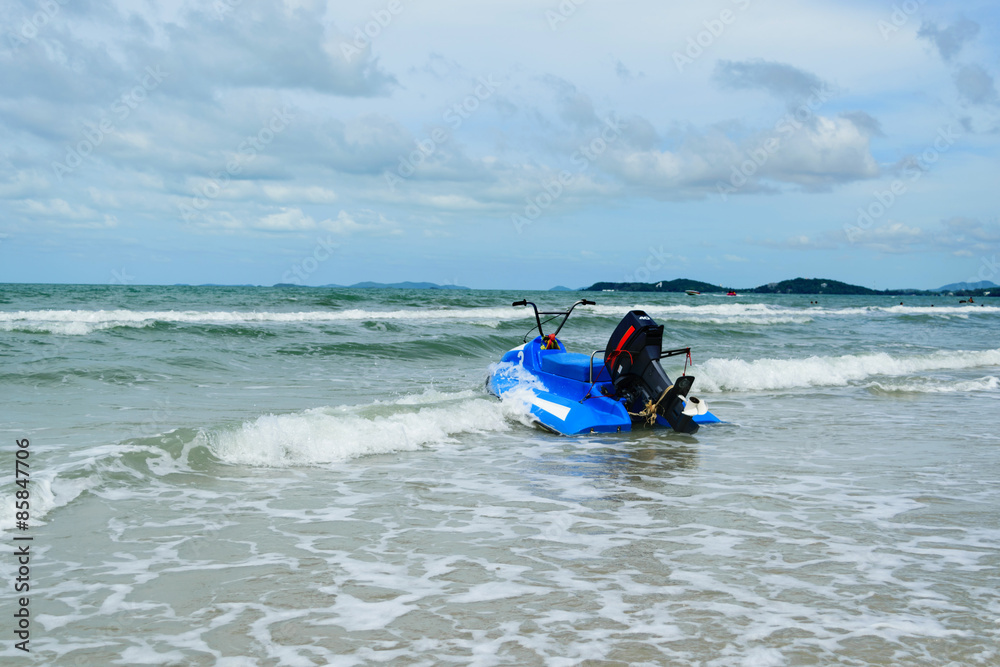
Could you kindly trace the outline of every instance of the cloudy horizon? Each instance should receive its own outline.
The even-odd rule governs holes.
[[[1000,222],[996,190],[999,118],[997,7],[989,3],[861,2],[768,3],[752,0],[682,3],[513,0],[487,3],[393,0],[357,2],[214,0],[205,4],[47,0],[3,3],[0,87],[0,282],[299,284],[420,281],[484,288],[538,289],[625,280],[651,268],[649,281],[685,278],[752,287],[801,275],[883,288],[934,288],[953,281],[999,280]]]

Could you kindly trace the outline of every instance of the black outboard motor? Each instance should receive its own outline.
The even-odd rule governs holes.
[[[616,397],[624,397],[626,408],[632,413],[642,412],[651,402],[656,405],[656,414],[664,418],[676,432],[692,434],[700,428],[693,420],[692,416],[683,414],[684,404],[681,397],[686,397],[694,380],[694,376],[684,375],[672,383],[659,362],[662,355],[663,325],[657,325],[644,311],[634,310],[627,313],[613,333],[606,348],[605,363],[616,391]]]

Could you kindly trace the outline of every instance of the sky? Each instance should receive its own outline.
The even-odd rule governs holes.
[[[697,3],[656,0],[433,0],[121,2],[90,0],[0,1],[0,282],[127,284],[350,284],[362,281],[425,281],[487,289],[540,289],[587,286],[597,281],[652,281],[688,278],[745,288],[796,277],[834,279],[875,288],[933,288],[956,281],[1000,280],[1000,57],[1000,6],[993,2],[715,0]]]

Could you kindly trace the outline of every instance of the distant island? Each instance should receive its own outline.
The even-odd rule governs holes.
[[[813,279],[798,278],[749,288],[738,289],[689,279],[678,279],[653,283],[621,282],[598,282],[581,291],[668,292],[678,292],[695,291],[703,293],[724,293],[732,291],[745,294],[843,295],[936,296],[946,293],[956,296],[1000,296],[1000,286],[988,281],[977,283],[954,283],[935,290],[898,289],[894,290],[875,290],[830,279]]]
[[[984,280],[975,283],[963,282],[954,283],[940,287],[937,291],[942,292],[949,292],[971,290],[991,290],[1000,287],[996,284],[990,281]]]
[[[468,290],[471,288],[455,285],[443,285],[427,282],[410,282],[393,283],[389,284],[373,282],[361,282],[348,286],[351,288],[381,288],[404,289],[440,289],[449,290],[453,289],[464,290]]]
[[[914,296],[938,296],[942,294],[965,297],[989,296],[994,297],[1000,296],[1000,286],[989,281],[952,283],[933,290],[905,289],[877,290],[830,279],[814,279],[799,278],[748,288],[738,288],[689,279],[681,278],[650,283],[630,282],[598,282],[588,287],[574,289],[559,285],[547,291],[571,291],[594,292],[611,291],[632,292],[682,293],[690,291],[702,293],[777,294],[812,295]],[[334,284],[321,285],[322,288],[361,289],[460,290],[471,290],[467,287],[456,285],[443,285],[427,282],[382,283],[366,281],[347,286]],[[293,283],[277,283],[274,288],[296,288],[311,287]]]
[[[730,288],[699,281],[687,279],[677,279],[669,281],[660,281],[656,283],[639,283],[633,282],[621,283],[599,282],[581,291],[620,291],[643,292],[684,292],[690,290],[707,293],[720,292],[729,292]]]
[[[427,282],[407,282],[393,283],[389,284],[366,281],[357,283],[347,286],[335,284],[322,285],[321,287],[328,288],[339,288],[362,289],[376,288],[405,289],[456,290],[468,290],[471,288],[455,285],[443,285]],[[272,287],[306,287],[302,285],[291,283],[277,283]]]

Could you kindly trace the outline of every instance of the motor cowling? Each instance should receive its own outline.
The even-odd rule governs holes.
[[[623,398],[629,412],[636,414],[643,411],[650,402],[657,405],[656,413],[667,421],[674,430],[685,433],[695,433],[699,428],[690,415],[684,415],[684,401],[695,378],[686,374],[673,383],[660,364],[664,328],[643,311],[634,310],[627,313],[616,328],[609,340],[605,353],[605,363],[618,398]]]

